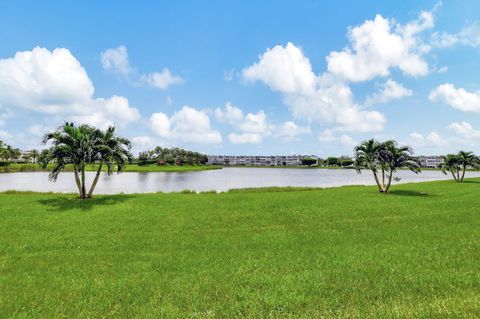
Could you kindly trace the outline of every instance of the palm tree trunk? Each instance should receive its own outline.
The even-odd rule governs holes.
[[[466,166],[463,166],[463,170],[462,175],[460,181],[463,182],[465,176],[466,170]]]
[[[388,183],[385,190],[385,194],[387,193],[391,185],[393,175],[393,171],[390,171],[388,178]]]
[[[75,181],[79,191],[80,196],[82,199],[82,189],[80,180],[78,170],[76,165],[74,165],[74,171]]]
[[[81,172],[81,176],[82,192],[82,197],[80,198],[84,199],[86,198],[86,194],[85,179],[85,167],[82,167]]]
[[[382,192],[382,190],[377,174],[375,171],[372,171],[374,176],[374,178],[379,190],[379,192]]]
[[[385,190],[385,170],[382,166],[382,188],[381,192],[384,192]]]
[[[93,192],[95,188],[102,170],[102,164],[104,163],[100,163],[100,164],[96,173],[96,175],[94,179],[90,189],[88,193],[88,198],[92,198]]]
[[[453,169],[454,168],[450,169],[450,171],[455,181],[458,182],[457,178]]]

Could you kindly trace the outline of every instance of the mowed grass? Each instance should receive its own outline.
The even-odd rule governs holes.
[[[218,194],[158,194],[99,196],[92,200],[81,201],[70,195],[24,193],[0,193],[0,317],[29,318],[366,318],[480,318],[480,179],[471,179],[462,184],[446,181],[394,186],[391,195],[378,194],[374,187],[347,187],[320,190],[292,189],[249,190]]]

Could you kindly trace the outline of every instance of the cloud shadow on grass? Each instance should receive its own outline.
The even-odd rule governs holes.
[[[95,207],[99,206],[114,205],[125,201],[129,198],[125,195],[104,195],[96,197],[89,199],[83,200],[77,197],[71,197],[59,196],[58,198],[42,199],[38,201],[42,205],[46,206],[48,211],[52,211],[63,212],[76,209],[83,211],[88,211]]]

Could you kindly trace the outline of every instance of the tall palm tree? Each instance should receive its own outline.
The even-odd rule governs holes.
[[[421,172],[420,163],[418,159],[413,156],[414,153],[411,147],[407,146],[397,146],[397,142],[392,140],[384,142],[380,152],[380,160],[385,168],[388,176],[388,180],[386,185],[384,185],[384,192],[387,193],[390,188],[394,173],[396,173],[398,168],[408,168],[413,172],[417,174]]]
[[[362,168],[371,170],[373,174],[380,193],[386,193],[389,191],[393,178],[394,173],[396,173],[398,168],[408,168],[416,173],[420,173],[420,163],[413,155],[413,150],[408,146],[397,146],[397,142],[391,140],[381,143],[371,139],[355,147],[355,167],[360,174]]]
[[[383,186],[380,184],[378,176],[379,162],[379,153],[382,146],[379,142],[373,139],[371,139],[361,143],[360,145],[356,146],[354,150],[355,155],[355,167],[358,173],[360,173],[362,169],[368,169],[372,171],[374,178],[380,192],[383,192]]]
[[[117,171],[120,171],[124,164],[125,157],[119,158],[120,148],[124,151],[129,151],[124,149],[122,145],[130,147],[130,143],[128,140],[118,137],[114,134],[115,130],[112,126],[103,132],[89,125],[83,125],[77,126],[72,123],[67,122],[55,131],[45,134],[43,141],[45,143],[52,141],[52,147],[41,154],[41,164],[45,169],[49,163],[53,161],[54,167],[49,175],[49,179],[55,181],[58,177],[59,173],[69,164],[73,166],[75,180],[81,199],[91,198],[95,187],[102,169],[102,164],[106,163],[109,168],[108,173],[110,174],[113,170],[111,166],[113,162],[118,164]],[[99,166],[94,182],[88,193],[87,192],[85,173],[86,166],[90,164],[98,164]],[[127,159],[132,157],[128,154]],[[122,156],[126,156],[124,152]]]
[[[115,166],[118,173],[122,171],[126,163],[131,161],[133,157],[129,150],[131,149],[131,143],[128,139],[115,135],[115,127],[109,126],[104,132],[100,131],[97,131],[97,135],[95,139],[94,148],[97,154],[96,161],[99,165],[94,179],[89,191],[87,197],[91,198],[94,190],[98,182],[104,163],[107,167],[107,174],[111,175],[114,171]]]

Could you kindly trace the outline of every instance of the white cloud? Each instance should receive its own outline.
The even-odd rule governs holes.
[[[317,77],[313,72],[309,61],[295,45],[288,43],[285,47],[277,46],[260,56],[260,61],[251,66],[244,69],[243,76],[245,80],[261,80],[273,90],[283,92],[284,102],[288,107],[295,117],[309,121],[322,122],[336,126],[345,131],[357,131],[364,132],[382,130],[385,122],[384,115],[378,112],[361,110],[353,101],[353,95],[349,86],[329,74],[325,74]]]
[[[276,131],[277,136],[283,137],[286,138],[292,138],[305,134],[309,134],[312,132],[311,131],[310,127],[306,126],[307,127],[300,126],[295,123],[292,121],[287,121],[275,129],[277,130]]]
[[[160,72],[154,72],[139,75],[135,68],[130,65],[127,48],[124,46],[118,46],[120,47],[108,49],[101,53],[101,60],[103,68],[111,71],[125,78],[138,85],[146,85],[163,90],[166,89],[172,85],[181,84],[185,82],[180,76],[172,75],[169,69],[165,68]]]
[[[7,140],[12,138],[14,136],[8,132],[4,130],[0,130],[0,139]]]
[[[104,127],[107,124],[125,125],[139,119],[140,115],[137,109],[130,106],[126,98],[117,96],[109,98],[93,98],[94,87],[84,68],[68,49],[60,48],[50,51],[44,48],[35,47],[32,51],[17,52],[13,58],[0,59],[0,106],[7,107],[12,109],[19,108],[58,116],[64,120],[75,120]]]
[[[140,81],[146,83],[151,86],[157,88],[162,89],[166,89],[172,85],[184,83],[184,79],[178,76],[175,76],[171,74],[168,68],[164,68],[161,72],[155,72],[147,74],[143,74],[140,78]]]
[[[318,139],[322,142],[332,142],[336,140],[336,139],[334,135],[334,131],[331,129],[326,128],[319,136]]]
[[[150,127],[157,136],[170,140],[176,140],[189,143],[210,144],[218,144],[223,141],[219,132],[211,129],[209,116],[204,111],[200,111],[188,106],[183,106],[180,110],[175,112],[170,118],[163,113],[153,113],[149,120]]]
[[[127,50],[125,46],[118,46],[120,47],[108,49],[101,53],[101,60],[103,68],[107,70],[110,70],[124,77],[128,77],[133,71],[133,70],[129,63],[128,54]]]
[[[432,34],[431,42],[433,46],[442,48],[454,46],[458,44],[460,45],[476,47],[480,47],[480,21],[474,21],[474,22],[465,26],[457,33],[453,33],[441,32],[443,33],[436,32]]]
[[[448,141],[441,136],[437,133],[435,132],[431,132],[426,136],[416,132],[409,134],[409,143],[413,145],[415,147],[425,147],[429,148],[436,147],[445,147],[449,144]]]
[[[258,144],[262,141],[263,136],[270,134],[271,127],[268,123],[266,114],[261,110],[256,113],[249,113],[245,115],[241,109],[228,102],[224,108],[216,108],[214,112],[217,121],[230,124],[235,130],[240,131],[240,133],[231,133],[229,136],[229,141],[235,144],[252,143]]]
[[[254,133],[239,133],[241,134],[234,133],[230,133],[228,136],[229,141],[234,144],[245,144],[249,143],[250,144],[258,144],[262,142],[262,137],[260,134]]]
[[[448,128],[454,132],[458,135],[459,135],[463,138],[468,139],[480,139],[480,130],[478,130],[474,129],[472,125],[469,123],[464,121],[460,123],[454,122],[448,125]]]
[[[278,45],[271,49],[267,49],[265,53],[259,56],[259,61],[251,66],[244,69],[242,73],[243,78],[248,81],[255,81],[259,80],[265,83],[273,90],[288,94],[297,93],[309,93],[313,92],[315,85],[316,77],[311,68],[310,62],[303,54],[300,48],[289,42],[285,47]]]
[[[443,66],[437,69],[437,73],[441,73],[440,74],[448,72],[448,66]]]
[[[351,136],[347,135],[343,134],[345,135],[340,136],[339,141],[343,144],[347,146],[353,146],[357,145],[357,143]]]
[[[409,89],[405,88],[402,84],[395,81],[391,79],[389,79],[380,86],[380,91],[368,96],[365,102],[365,105],[369,106],[374,104],[385,103],[395,99],[399,99],[403,97],[411,96],[413,92]]]
[[[432,13],[428,12],[422,12],[418,19],[405,25],[396,24],[377,14],[374,20],[367,20],[362,24],[351,29],[348,34],[350,46],[339,52],[333,51],[327,56],[328,71],[347,80],[357,82],[369,80],[379,76],[383,77],[390,76],[390,68],[397,68],[407,75],[416,77],[426,75],[428,71],[428,65],[421,55],[430,49],[418,39],[418,33],[433,27],[434,21]]]
[[[480,91],[474,92],[469,92],[462,88],[457,89],[454,85],[449,83],[445,83],[432,90],[429,95],[429,99],[432,101],[441,102],[446,104],[461,111],[466,112],[480,112]]]

